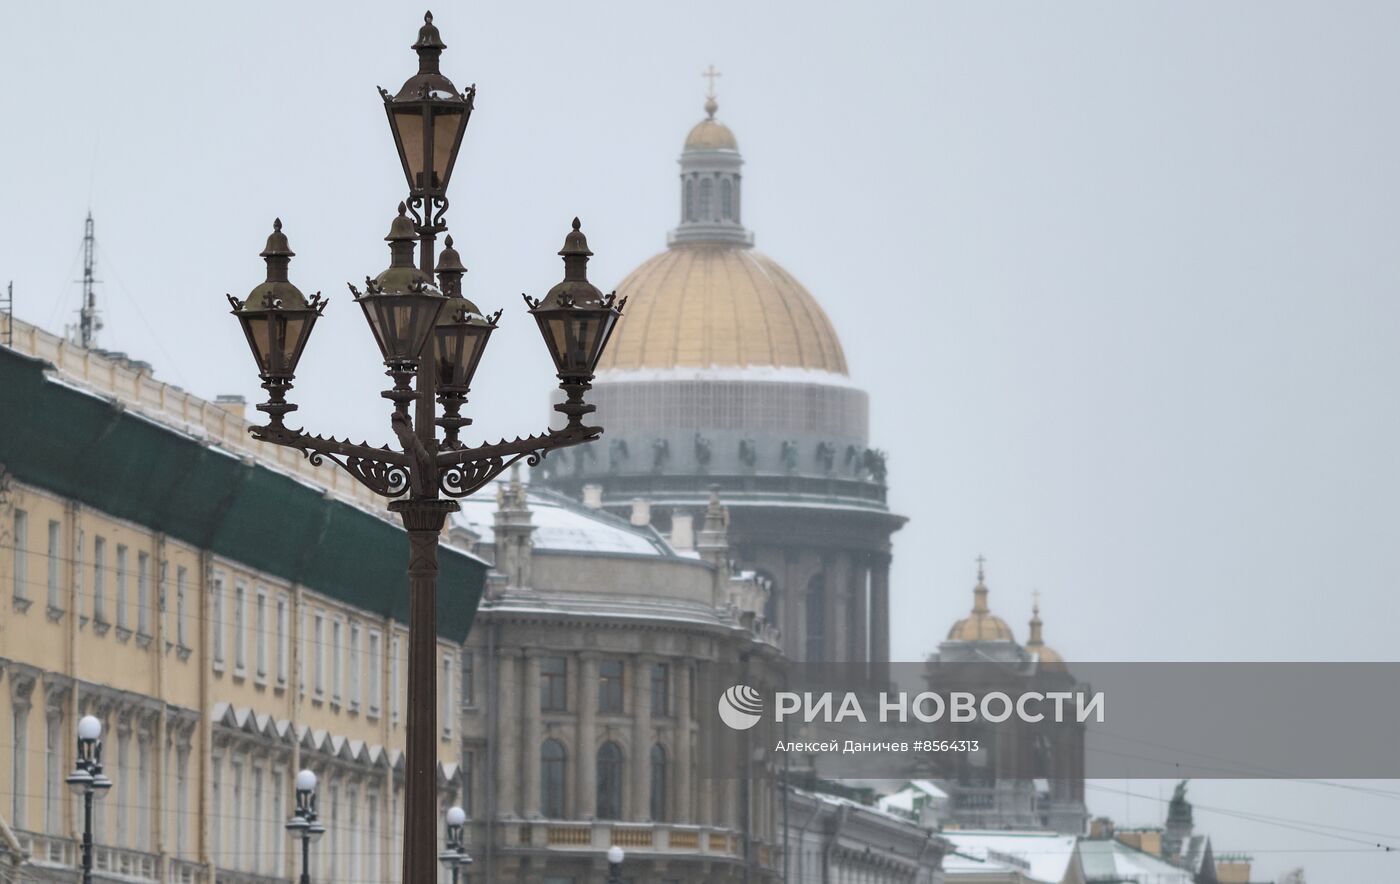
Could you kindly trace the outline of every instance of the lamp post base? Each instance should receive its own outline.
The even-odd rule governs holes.
[[[404,807],[403,884],[435,884],[437,877],[437,801],[436,797],[437,729],[437,680],[435,606],[438,568],[437,547],[447,515],[460,509],[456,501],[432,499],[391,501],[388,509],[399,514],[409,535],[409,561],[410,603],[405,798]]]

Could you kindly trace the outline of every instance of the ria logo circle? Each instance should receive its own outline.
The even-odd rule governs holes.
[[[718,711],[723,722],[733,730],[746,730],[760,722],[763,710],[763,698],[759,691],[747,685],[736,685],[723,692],[718,703]]]

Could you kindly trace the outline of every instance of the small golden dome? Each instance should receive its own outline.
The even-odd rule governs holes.
[[[844,353],[831,322],[813,296],[775,261],[751,249],[729,245],[695,243],[678,244],[638,266],[617,288],[619,298],[626,296],[629,303],[598,366],[599,371],[614,370],[768,366],[801,368],[845,375],[847,371]]]
[[[711,150],[718,149],[737,150],[737,141],[731,130],[725,125],[711,118],[703,120],[695,125],[690,131],[685,140],[684,150],[694,150],[698,149]]]
[[[1066,668],[1064,658],[1054,650],[1043,643],[1042,628],[1043,624],[1039,614],[1038,594],[1033,606],[1033,616],[1030,622],[1030,637],[1024,649],[1036,656],[1041,666],[1048,669],[1062,670]]]
[[[1012,631],[1005,621],[990,612],[987,601],[989,591],[984,580],[984,573],[979,560],[978,581],[974,589],[974,604],[971,615],[956,622],[950,630],[947,638],[951,641],[1014,641]]]

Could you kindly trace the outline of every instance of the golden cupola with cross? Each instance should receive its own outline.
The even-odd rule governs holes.
[[[991,613],[988,602],[989,590],[985,582],[984,560],[979,557],[978,565],[977,582],[974,588],[974,604],[969,616],[957,621],[950,630],[947,637],[947,641],[981,642],[988,641],[1014,641],[1013,633],[1007,623],[999,617]]]

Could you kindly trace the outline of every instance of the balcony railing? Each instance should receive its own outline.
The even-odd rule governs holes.
[[[135,850],[99,845],[94,846],[93,860],[94,878],[99,881],[149,881],[159,884],[160,859],[156,854]],[[74,839],[21,830],[14,832],[22,848],[31,855],[30,862],[37,866],[77,870],[81,861],[81,844]],[[166,884],[203,884],[207,879],[206,868],[202,865],[172,858],[168,863]]]
[[[542,849],[564,853],[600,852],[615,844],[639,855],[681,856],[686,855],[738,859],[742,858],[742,835],[734,830],[706,826],[665,823],[648,824],[613,822],[540,821],[536,822],[509,820],[498,823],[503,848]],[[777,853],[768,845],[755,842],[755,862],[766,866]]]

